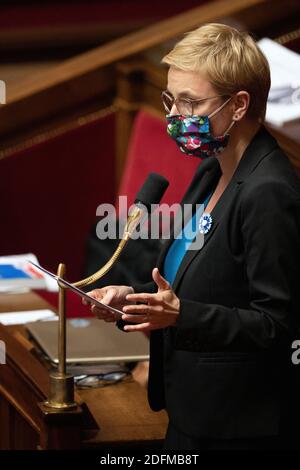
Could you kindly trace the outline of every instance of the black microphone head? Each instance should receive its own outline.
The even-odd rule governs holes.
[[[134,202],[137,203],[139,202],[146,206],[149,211],[152,204],[159,204],[169,184],[168,180],[162,176],[156,173],[150,173],[138,193]]]

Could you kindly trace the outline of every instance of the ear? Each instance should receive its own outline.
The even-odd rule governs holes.
[[[240,91],[235,95],[233,103],[233,120],[236,121],[240,121],[245,115],[249,107],[250,103],[250,94],[246,91]]]

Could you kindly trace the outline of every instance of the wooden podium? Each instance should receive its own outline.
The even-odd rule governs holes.
[[[162,444],[167,424],[167,416],[165,412],[152,412],[148,405],[146,391],[129,376],[121,383],[97,389],[80,390],[76,391],[76,401],[79,405],[76,409],[62,413],[55,413],[45,410],[41,404],[49,394],[49,372],[47,364],[39,355],[36,348],[28,339],[24,326],[0,326],[0,340],[4,341],[6,348],[6,364],[0,366],[0,450],[71,449],[124,449],[132,451],[137,450],[159,450]],[[34,293],[13,295],[0,294],[0,312],[9,311],[50,308],[48,304]]]

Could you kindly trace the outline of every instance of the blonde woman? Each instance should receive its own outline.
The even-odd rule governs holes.
[[[187,225],[196,221],[200,236],[204,236],[204,245],[198,249],[192,249],[185,237],[173,237],[165,243],[153,274],[153,281],[144,286],[111,286],[93,291],[93,295],[105,302],[123,306],[124,331],[151,331],[150,345],[149,402],[153,410],[167,409],[169,424],[165,442],[165,450],[244,449],[285,448],[293,445],[293,423],[297,423],[296,413],[300,411],[296,398],[296,366],[291,363],[291,346],[299,331],[300,225],[300,195],[299,182],[287,157],[263,125],[270,82],[269,66],[264,56],[250,35],[222,24],[208,24],[188,33],[162,61],[169,66],[167,90],[161,95],[167,115],[167,131],[187,158],[200,158],[198,170],[181,203],[204,204],[204,213],[199,214],[196,208]],[[99,317],[107,321],[116,321],[112,314],[92,308]],[[125,305],[129,299],[133,304]]]

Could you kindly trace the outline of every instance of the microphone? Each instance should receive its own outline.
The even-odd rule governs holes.
[[[143,185],[138,192],[135,199],[133,208],[131,210],[128,217],[124,232],[124,238],[130,238],[138,224],[143,221],[152,210],[153,206],[159,204],[169,184],[168,180],[162,176],[156,173],[150,173],[145,181]]]
[[[159,174],[155,173],[150,173],[139,191],[136,196],[135,203],[142,203],[148,208],[149,212],[152,204],[159,204],[169,184],[168,180]]]

